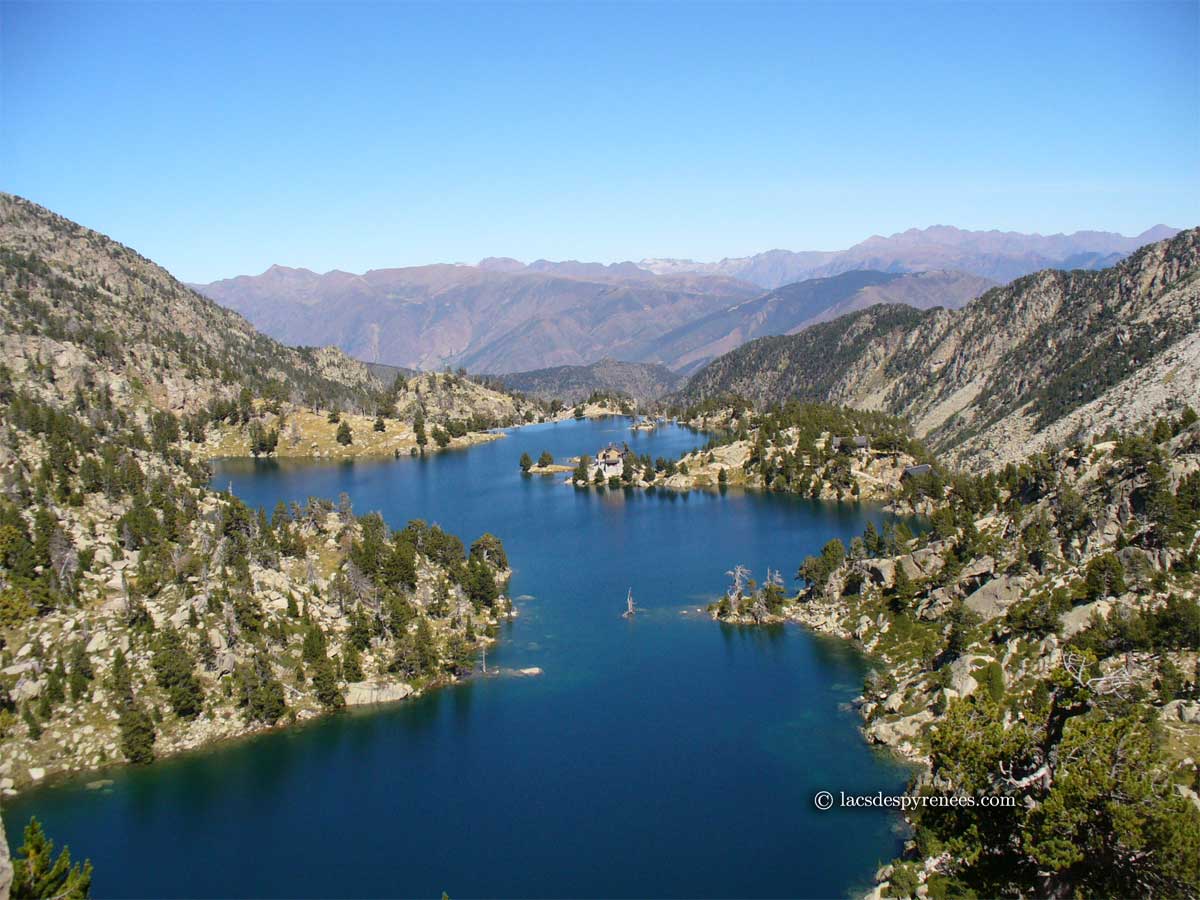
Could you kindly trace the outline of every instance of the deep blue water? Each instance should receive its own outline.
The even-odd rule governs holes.
[[[816,812],[811,802],[815,791],[899,792],[907,771],[863,742],[847,705],[860,689],[865,664],[848,646],[792,628],[748,629],[720,626],[695,611],[721,592],[733,563],[748,564],[760,578],[768,565],[791,577],[802,558],[835,535],[847,539],[884,514],[869,506],[822,504],[771,494],[576,491],[555,478],[521,476],[519,454],[549,449],[559,459],[625,439],[639,452],[669,456],[704,441],[684,428],[632,433],[623,419],[524,427],[491,444],[423,459],[331,465],[239,461],[220,464],[213,482],[257,505],[348,492],[358,512],[380,509],[393,527],[420,516],[471,540],[488,530],[503,538],[515,571],[511,587],[522,615],[505,627],[488,666],[544,668],[543,677],[477,679],[404,704],[344,714],[139,769],[114,768],[108,788],[87,789],[97,774],[20,797],[4,811],[12,844],[31,813],[42,818],[52,836],[96,865],[95,894],[100,897],[353,896],[490,896],[839,897],[866,885],[877,864],[898,852],[897,818],[875,811]],[[631,622],[620,617],[630,586],[644,612]]]

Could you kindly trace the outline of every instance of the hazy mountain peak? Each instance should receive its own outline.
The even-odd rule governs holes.
[[[643,259],[643,267],[660,274],[687,272],[729,276],[771,289],[784,284],[856,270],[915,272],[930,269],[952,270],[1003,282],[1046,268],[1078,268],[1095,269],[1111,266],[1143,245],[1172,237],[1179,231],[1160,224],[1134,237],[1104,231],[1080,231],[1070,234],[1043,235],[999,230],[969,230],[941,223],[922,228],[913,227],[887,236],[876,234],[842,251],[791,251],[774,249],[748,257],[724,259],[716,263],[697,263],[687,260]]]
[[[258,277],[263,278],[283,278],[299,276],[310,277],[318,277],[318,274],[312,270],[302,267],[290,267],[278,264],[272,264]]]
[[[526,268],[525,264],[511,257],[488,257],[479,261],[477,268],[485,271],[508,272],[522,271]]]

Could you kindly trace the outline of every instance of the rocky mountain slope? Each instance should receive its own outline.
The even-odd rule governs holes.
[[[874,271],[853,271],[832,277],[818,278],[782,286],[768,293],[688,323],[665,334],[656,343],[652,354],[672,368],[685,373],[757,337],[797,333],[807,327],[852,311],[883,303],[898,303],[922,309],[938,306],[956,309],[995,285],[990,280],[955,272],[933,271],[907,275]]]
[[[852,270],[876,270],[890,272],[914,272],[930,270],[954,270],[1002,282],[1045,268],[1096,269],[1110,266],[1143,245],[1171,237],[1178,231],[1159,224],[1132,238],[1109,232],[1088,231],[1047,236],[995,231],[971,231],[945,226],[909,230],[886,237],[874,236],[844,251],[800,251],[774,250],[748,257],[728,258],[715,263],[697,263],[691,260],[647,259],[638,263],[643,269],[662,274],[688,273],[729,276],[771,289],[790,282],[835,275]]]
[[[626,395],[640,402],[653,400],[677,389],[681,382],[680,377],[662,365],[624,362],[606,358],[586,366],[562,366],[525,372],[511,373],[496,377],[509,390],[545,400],[559,399],[568,404],[574,404],[596,393],[619,394]]]
[[[387,428],[383,413],[428,421],[431,443],[451,442],[487,413],[486,402],[514,404],[514,399],[452,375],[427,375],[384,389],[363,366],[335,350],[294,350],[256,333],[242,318],[195,294],[135,252],[25,201],[0,196],[0,598],[0,791],[9,792],[60,773],[152,758],[232,736],[302,720],[345,705],[399,699],[470,671],[474,651],[511,607],[502,591],[509,568],[500,540],[487,534],[471,545],[422,521],[393,532],[378,515],[356,516],[343,498],[280,506],[269,516],[207,486],[210,472],[198,456],[217,435],[250,433],[254,452],[274,452],[280,416],[330,418],[345,408],[369,411]]]
[[[689,381],[678,397],[685,404],[734,394],[762,404],[800,398],[880,410],[910,418],[918,435],[952,459],[975,468],[1002,465],[1050,443],[1175,411],[1200,394],[1200,230],[1193,229],[1139,250],[1117,266],[1099,271],[1042,271],[990,291],[960,310],[922,310],[892,305],[878,306],[811,327],[797,335],[759,339],[713,361]]]
[[[836,539],[798,568],[805,589],[789,598],[777,578],[753,584],[741,568],[712,614],[723,620],[757,624],[788,619],[859,643],[876,661],[858,704],[867,737],[923,764],[911,787],[913,835],[904,858],[879,870],[886,896],[1196,896],[1200,891],[1200,770],[1200,424],[1190,407],[1178,416],[1106,441],[1058,448],[986,476],[943,478],[937,471],[906,483],[906,492],[931,504],[930,529],[917,537],[901,526],[868,530],[847,547]],[[916,806],[926,797],[960,801]]]
[[[159,408],[190,412],[214,398],[229,395],[233,383],[260,393],[272,386],[297,402],[363,405],[379,385],[364,366],[334,349],[296,349],[283,346],[257,332],[245,319],[194,293],[134,251],[20,198],[0,193],[0,250],[5,273],[4,304],[0,306],[1,356],[16,371],[47,365],[63,377],[52,384],[72,385],[90,366],[119,403],[148,402]]]

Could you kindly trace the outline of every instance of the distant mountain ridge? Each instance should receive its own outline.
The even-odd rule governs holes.
[[[843,251],[792,251],[777,249],[743,258],[727,258],[713,264],[677,259],[642,259],[639,267],[661,274],[696,274],[725,275],[770,288],[796,281],[839,274],[850,270],[867,269],[890,272],[913,272],[935,269],[955,270],[1003,282],[1046,268],[1095,269],[1111,266],[1139,247],[1174,236],[1179,230],[1159,224],[1133,237],[1103,231],[1081,231],[1070,234],[1043,235],[996,231],[974,231],[939,225],[923,229],[912,229],[889,236],[873,236]]]
[[[763,404],[795,398],[840,403],[907,416],[931,445],[969,465],[983,468],[1023,457],[1048,443],[1096,433],[1110,426],[1127,427],[1168,411],[1177,411],[1200,395],[1200,229],[1193,229],[1141,249],[1116,266],[1099,272],[1044,270],[991,290],[959,310],[880,305],[813,326],[796,335],[759,338],[717,359],[695,374],[675,399],[685,403],[734,394]]]
[[[698,367],[708,360],[757,337],[796,333],[813,324],[880,303],[900,303],[922,309],[938,306],[957,308],[995,286],[991,280],[956,272],[934,271],[910,274],[869,271],[851,271],[834,276],[809,280],[783,286],[765,294],[691,322],[662,336],[657,342],[654,355],[672,368],[685,373]]]
[[[251,320],[257,327],[286,343],[332,342],[357,359],[413,369],[436,369],[447,365],[496,374],[541,370],[546,362],[585,367],[604,357],[660,365],[686,372],[756,336],[790,332],[843,311],[881,302],[957,307],[994,284],[986,279],[954,272],[901,273],[853,272],[786,286],[765,294],[747,283],[721,277],[694,274],[626,277],[623,266],[593,275],[589,264],[554,264],[572,275],[525,268],[512,272],[510,261],[490,260],[487,268],[445,265],[367,272],[360,276],[335,270],[322,276],[310,270],[273,266],[260,276],[243,276],[194,288]]]
[[[791,333],[816,322],[879,302],[955,308],[995,284],[1041,268],[1100,268],[1115,263],[1146,239],[1175,231],[1160,225],[1134,238],[1097,231],[1047,236],[971,231],[941,226],[869,239],[845,251],[773,251],[744,259],[707,264],[673,260],[610,263],[486,258],[476,266],[440,264],[354,273],[273,266],[258,276],[239,276],[192,288],[245,316],[264,332],[288,344],[334,344],[356,359],[414,369],[440,369],[446,365],[499,374],[565,366],[585,366],[604,358],[659,364],[687,373],[748,340],[765,335]]]
[[[682,381],[680,376],[661,365],[624,362],[606,358],[586,366],[562,366],[497,376],[507,389],[544,400],[560,399],[567,403],[577,403],[597,391],[623,393],[639,401],[654,400],[678,388]]]
[[[355,358],[419,369],[463,366],[477,372],[505,373],[558,365],[585,365],[606,356],[641,360],[644,346],[653,336],[701,315],[746,300],[760,292],[754,286],[724,277],[699,275],[657,276],[643,271],[631,278],[620,268],[593,275],[590,265],[565,266],[571,274],[525,267],[515,272],[507,261],[493,261],[486,267],[441,265],[368,271],[360,276],[338,271],[323,274],[275,266],[258,276],[243,276],[196,287],[201,293],[242,314],[267,333],[290,343],[334,343]]]

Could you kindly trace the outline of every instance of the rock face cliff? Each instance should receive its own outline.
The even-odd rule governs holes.
[[[691,379],[679,396],[689,402],[735,394],[762,404],[796,398],[847,404],[909,417],[921,437],[954,460],[972,468],[995,467],[1056,441],[1090,435],[1175,410],[1200,393],[1200,230],[1193,229],[1139,250],[1117,266],[1100,271],[1042,271],[990,291],[960,310],[920,310],[883,305],[815,326],[795,336],[759,339],[713,361]]]

